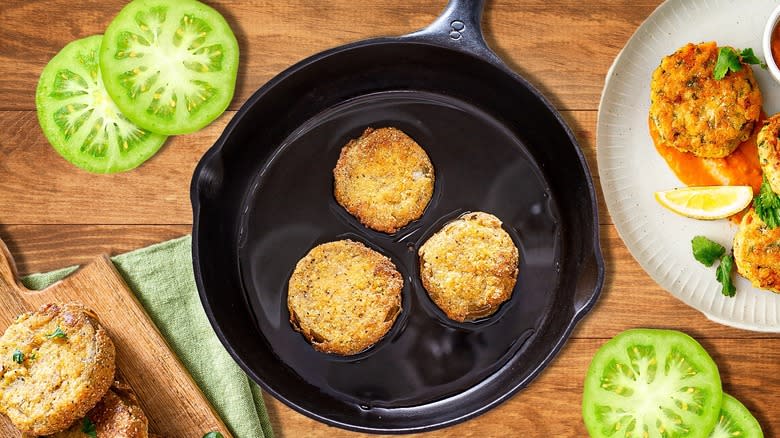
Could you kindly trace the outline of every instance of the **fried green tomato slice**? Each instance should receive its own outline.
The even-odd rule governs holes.
[[[8,327],[0,338],[0,413],[5,415],[21,432],[36,435],[48,435],[64,430],[91,410],[105,395],[114,379],[115,365],[115,347],[106,330],[102,327],[93,311],[76,302],[61,304],[53,303],[42,306],[36,311],[22,314]]]
[[[604,344],[594,356],[585,379],[583,398],[583,418],[591,437],[650,438],[708,438],[717,423],[722,399],[721,381],[716,364],[700,344],[686,334],[673,330],[633,329],[619,334]]]
[[[334,195],[338,203],[363,224],[372,229],[387,233],[394,233],[411,222],[421,217],[430,201],[434,190],[434,168],[425,150],[413,139],[397,128],[389,127],[374,129],[368,127],[359,138],[349,141],[341,150],[334,172]]]
[[[761,167],[770,186],[775,193],[780,193],[780,112],[767,119],[759,132],[757,136],[758,154]]]
[[[129,119],[140,126],[153,132],[168,135],[195,132],[208,124],[225,111],[233,96],[238,68],[239,52],[238,43],[229,25],[217,11],[195,0],[134,0],[124,7],[107,28],[100,52],[100,63],[107,92]]]
[[[76,421],[66,430],[45,437],[50,438],[89,438],[93,437],[106,438],[147,438],[154,435],[148,433],[148,421],[133,390],[126,383],[115,381],[104,397],[89,411],[85,417]],[[38,435],[23,434],[21,438],[34,438]]]
[[[494,215],[483,212],[470,212],[445,225],[425,242],[418,251],[421,282],[433,302],[451,319],[458,322],[472,321],[490,316],[495,313],[502,304],[511,298],[519,274],[519,252],[511,237],[502,227],[502,222]]]
[[[750,281],[754,287],[780,293],[780,254],[778,250],[780,239],[780,228],[770,228],[763,222],[754,209],[749,209],[742,219],[733,241],[733,254],[738,273]]]
[[[737,437],[748,438],[763,438],[764,434],[759,423],[747,408],[739,401],[728,394],[724,393],[719,420],[709,438],[733,438]]]
[[[36,93],[36,105],[39,122],[45,136],[56,151],[71,163],[87,171],[95,173],[115,173],[135,168],[155,154],[166,140],[165,136],[152,133],[137,126],[125,117],[106,92],[101,76],[98,57],[102,36],[96,35],[68,43],[45,67],[40,77]]]
[[[688,44],[662,59],[651,80],[651,91],[650,120],[662,142],[684,152],[689,152],[697,156],[718,158],[727,156],[749,137],[760,116],[762,101],[762,96],[750,65],[743,63],[740,72],[731,72],[719,81],[714,78],[714,69],[718,58],[719,48],[714,41],[697,44]]]
[[[401,311],[403,279],[393,262],[387,257],[359,242],[346,239],[321,244],[311,249],[296,265],[288,284],[287,304],[293,329],[301,333],[316,350],[339,355],[352,355],[363,351],[374,345],[390,330]]]

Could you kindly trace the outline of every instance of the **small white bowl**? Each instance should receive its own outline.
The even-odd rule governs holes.
[[[775,81],[780,82],[780,67],[779,69],[773,56],[771,48],[771,43],[773,31],[780,21],[780,5],[773,10],[773,11],[769,17],[764,30],[762,45],[766,64],[770,73],[775,80]]]

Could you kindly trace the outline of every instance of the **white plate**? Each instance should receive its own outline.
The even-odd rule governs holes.
[[[692,255],[690,241],[696,235],[704,235],[731,249],[736,226],[726,221],[699,221],[678,216],[661,207],[653,198],[653,192],[683,186],[656,151],[648,132],[649,86],[652,73],[662,58],[689,42],[716,41],[721,45],[729,45],[739,48],[753,47],[759,57],[763,58],[762,37],[765,22],[777,4],[776,0],[669,0],[657,8],[633,35],[616,59],[608,73],[599,108],[597,132],[597,157],[601,183],[607,205],[619,233],[629,250],[643,268],[656,282],[675,296],[716,322],[744,329],[769,332],[780,332],[780,295],[751,287],[749,281],[735,274],[737,293],[735,298],[724,297],[720,291],[722,286],[715,280],[715,268],[707,268],[695,261]],[[763,96],[765,111],[770,115],[780,110],[780,87],[763,69],[754,68]]]

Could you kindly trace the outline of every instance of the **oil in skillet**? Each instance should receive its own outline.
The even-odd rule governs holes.
[[[239,256],[242,277],[248,300],[261,330],[277,356],[307,382],[341,400],[370,409],[420,405],[458,394],[490,377],[539,330],[554,299],[553,293],[559,280],[560,242],[559,214],[541,170],[535,166],[521,140],[505,129],[493,116],[455,98],[428,93],[412,91],[379,93],[354,99],[316,116],[278,151],[258,179],[257,190],[245,198],[247,211],[240,232],[246,235]],[[314,245],[347,236],[357,239],[392,259],[403,277],[402,312],[393,328],[377,345],[358,355],[340,358],[318,352],[290,328],[285,302],[287,281],[297,261]],[[473,323],[456,323],[447,319],[427,295],[419,280],[417,248],[445,223],[467,211],[489,211],[501,219],[520,252],[520,274],[511,299],[492,317]],[[435,168],[436,178],[433,197],[422,217],[391,235],[367,229],[338,205],[333,196],[332,171],[344,142],[359,135],[368,126],[394,126],[408,134],[426,150]]]

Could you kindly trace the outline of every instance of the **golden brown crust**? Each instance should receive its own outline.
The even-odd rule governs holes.
[[[347,240],[341,240],[316,246],[298,262],[289,281],[288,292],[288,307],[290,314],[290,323],[319,351],[344,355],[356,354],[372,346],[383,337],[392,326],[401,310],[401,292],[403,285],[402,277],[390,259],[358,242]]]
[[[662,142],[678,149],[702,157],[724,157],[734,151],[741,142],[747,140],[760,116],[762,100],[760,91],[751,67],[744,63],[741,72],[730,72],[721,80],[714,79],[713,74],[719,49],[715,41],[695,45],[690,43],[663,59],[653,74],[651,84],[651,95],[650,118],[655,127]]]
[[[141,408],[137,398],[129,386],[116,381],[113,386],[102,400],[86,415],[95,423],[98,437],[113,438],[148,438],[148,420]]]
[[[85,438],[89,436],[84,431],[86,418],[94,425],[98,438],[149,438],[149,423],[133,390],[123,382],[116,381],[95,407],[90,410],[85,417],[73,423],[67,430],[47,436],[51,438]]]
[[[148,432],[148,420],[141,408],[136,396],[128,385],[116,380],[106,394],[94,408],[89,411],[85,417],[73,423],[67,430],[48,436],[50,438],[85,438],[89,436],[84,432],[85,422],[87,418],[94,426],[98,438],[147,438],[151,436]]]
[[[360,138],[351,141],[342,148],[334,173],[334,194],[338,203],[367,227],[391,234],[411,222],[421,217],[432,196],[434,184],[434,170],[428,155],[416,142],[400,130],[393,128],[383,128],[375,130],[367,128]]]
[[[519,253],[507,232],[501,226],[501,221],[492,215],[480,211],[466,214],[448,224],[428,239],[419,249],[420,274],[423,285],[436,305],[452,320],[462,322],[488,316],[494,313],[502,303],[510,298],[518,275]]]
[[[739,274],[749,280],[757,288],[770,290],[776,293],[780,293],[780,228],[770,229],[758,216],[752,208],[743,218],[734,239],[733,250],[735,261]]]
[[[757,142],[760,165],[767,180],[772,190],[776,193],[780,193],[780,112],[765,120],[764,124],[757,136]]]
[[[23,432],[38,435],[47,435],[64,430],[94,407],[106,393],[114,378],[115,364],[115,351],[113,343],[93,312],[79,303],[72,302],[64,304],[46,304],[37,311],[21,314],[0,338],[0,411],[8,417],[15,426]],[[14,360],[14,354],[18,350],[22,356],[21,364]],[[63,336],[53,336],[59,329]]]

